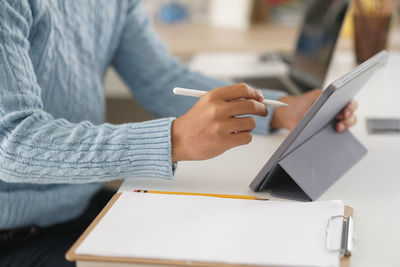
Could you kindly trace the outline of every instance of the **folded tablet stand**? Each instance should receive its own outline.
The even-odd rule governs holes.
[[[271,189],[271,195],[293,199],[307,201],[316,199],[348,170],[364,156],[367,152],[366,148],[348,131],[340,133],[336,132],[334,128],[334,124],[330,123],[284,157],[279,160],[267,175],[266,178],[260,188],[260,190]]]

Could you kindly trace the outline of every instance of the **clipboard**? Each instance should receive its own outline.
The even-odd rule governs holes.
[[[387,51],[382,51],[329,85],[311,107],[301,120],[259,172],[249,186],[254,191],[271,190],[271,195],[292,199],[306,201],[314,201],[367,153],[366,148],[348,131],[339,134],[335,130],[336,116],[366,83],[376,70],[387,61],[388,55]]]
[[[77,254],[74,252],[101,220],[121,195],[123,193],[116,193],[99,214],[79,238],[67,252],[65,256],[67,260],[73,262],[78,261],[82,261],[95,263],[97,262],[115,264],[115,265],[120,264],[125,267],[130,265],[130,264],[139,266],[148,265],[149,267],[156,266],[173,266],[216,267],[261,267],[258,265],[250,265],[236,264],[190,261],[166,260],[142,258],[112,257],[103,256],[83,255]],[[326,249],[329,250],[328,244],[329,232],[328,233],[330,220],[343,219],[344,221],[342,233],[341,259],[340,266],[343,267],[349,267],[349,261],[350,251],[349,251],[352,241],[348,238],[353,238],[348,234],[352,232],[352,223],[347,223],[352,221],[353,212],[353,208],[349,206],[345,206],[344,215],[339,218],[335,216],[330,218],[327,224],[327,245]]]

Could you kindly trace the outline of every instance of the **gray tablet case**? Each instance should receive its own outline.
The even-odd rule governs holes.
[[[298,200],[310,201],[316,199],[368,152],[357,139],[348,131],[337,133],[334,128],[336,116],[365,84],[379,66],[386,62],[388,56],[387,52],[382,51],[329,85],[304,116],[293,131],[287,137],[260,171],[250,185],[251,189],[255,191],[270,190],[272,195]]]

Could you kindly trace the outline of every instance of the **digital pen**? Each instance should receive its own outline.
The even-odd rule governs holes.
[[[173,89],[173,93],[177,95],[191,96],[194,97],[200,97],[204,94],[208,92],[207,91],[192,89],[176,87]],[[289,105],[279,101],[273,100],[264,99],[262,102],[266,105],[272,107],[285,107]]]

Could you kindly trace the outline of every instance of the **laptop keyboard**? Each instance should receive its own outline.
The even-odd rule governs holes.
[[[259,88],[263,88],[267,89],[278,90],[288,92],[287,88],[285,85],[279,78],[275,77],[255,77],[251,78],[245,78],[235,79],[235,82],[242,82],[247,83],[252,86]]]

